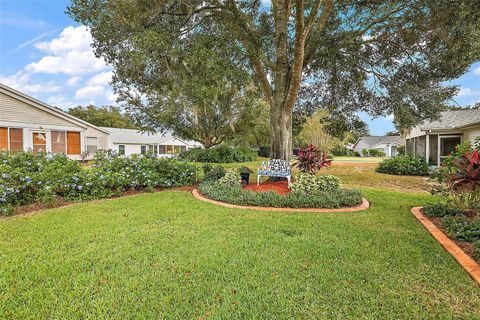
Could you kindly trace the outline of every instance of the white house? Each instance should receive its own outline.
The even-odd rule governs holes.
[[[476,138],[480,137],[480,109],[466,109],[464,110],[446,111],[441,113],[440,119],[436,121],[426,121],[410,130],[406,137],[406,153],[419,156],[425,158],[430,165],[439,166],[444,158],[448,156],[453,151],[457,145],[467,141],[473,143]]]
[[[198,142],[178,139],[170,133],[154,133],[144,132],[134,129],[125,129],[105,127],[100,127],[104,130],[109,132],[108,141],[108,149],[116,151],[120,154],[128,156],[134,154],[144,154],[148,152],[151,152],[161,157],[171,157],[179,154],[179,153],[189,149],[203,147]]]
[[[108,131],[90,124],[49,105],[0,83],[0,150],[13,151],[24,151],[28,150],[67,154],[70,158],[80,160],[82,152],[87,151],[92,154],[100,149],[106,149],[108,145]]]
[[[362,150],[367,149],[374,149],[384,153],[388,157],[393,157],[397,155],[397,148],[403,144],[400,136],[365,136],[360,138],[359,138],[353,147],[353,150],[357,152],[362,156],[363,156]]]
[[[127,156],[134,154],[143,154],[149,151],[164,157],[170,157],[188,149],[202,147],[198,142],[186,141],[176,138],[169,133],[161,134],[143,133],[139,130],[98,127],[73,116],[63,111],[13,89],[0,83],[0,151],[28,151],[28,150],[67,154],[71,159],[80,160],[83,153],[88,152],[87,159],[91,159],[97,150],[114,150]]]

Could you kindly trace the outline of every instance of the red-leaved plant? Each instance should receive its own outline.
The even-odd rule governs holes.
[[[455,158],[452,162],[453,167],[457,170],[447,179],[451,189],[454,191],[465,191],[472,192],[480,190],[480,155],[477,149],[476,151],[464,153],[462,157]]]
[[[301,172],[305,172],[311,174],[315,174],[319,170],[324,167],[330,167],[332,160],[327,158],[329,157],[326,154],[318,150],[317,146],[311,144],[304,148],[300,149],[297,156],[297,160],[294,164]]]

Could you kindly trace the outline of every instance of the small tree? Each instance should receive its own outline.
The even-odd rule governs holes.
[[[334,137],[327,132],[325,127],[324,120],[328,117],[328,113],[324,110],[319,110],[312,116],[306,120],[305,124],[298,137],[300,141],[304,146],[310,144],[315,145],[318,150],[323,153],[329,153],[332,149],[341,144],[340,140]]]

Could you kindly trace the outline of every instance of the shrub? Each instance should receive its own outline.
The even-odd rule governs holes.
[[[423,158],[413,156],[405,155],[403,156],[399,156],[381,161],[376,169],[377,172],[384,173],[399,175],[407,175],[420,176],[429,174],[429,166]]]
[[[380,151],[376,149],[369,149],[368,151],[368,155],[372,157],[385,157],[385,153],[382,151]]]
[[[216,181],[225,176],[225,170],[223,166],[212,166],[209,164],[204,164],[202,167],[204,174],[204,180],[209,181]]]
[[[182,152],[179,156],[179,158],[187,161],[196,162],[222,163],[243,162],[254,161],[257,156],[257,151],[249,147],[236,147],[230,146],[223,145],[215,147],[208,149],[202,149],[198,148],[192,149]]]
[[[339,178],[331,175],[321,175],[317,176],[303,173],[298,175],[295,180],[291,188],[293,192],[297,192],[305,194],[310,194],[314,192],[327,192],[339,190],[341,187],[341,182]]]
[[[399,145],[401,146],[396,147],[396,151],[397,155],[405,155],[406,153],[406,147],[403,145]]]
[[[363,148],[361,152],[364,157],[369,156],[369,149]]]
[[[234,169],[230,169],[225,172],[225,173],[224,177],[220,178],[217,183],[221,186],[226,188],[233,187],[240,187],[241,185],[241,180],[238,171]]]
[[[475,243],[474,248],[473,256],[475,260],[476,259],[479,263],[480,261],[480,241],[479,241]]]
[[[58,197],[70,201],[80,201],[88,199],[102,198],[119,194],[124,191],[134,189],[151,190],[156,187],[170,187],[194,184],[196,179],[195,168],[191,165],[170,159],[158,159],[148,155],[129,158],[122,158],[115,154],[101,154],[95,158],[94,163],[90,169],[83,169],[77,161],[71,160],[66,155],[57,155],[27,152],[15,154],[0,153],[0,210],[1,214],[11,214],[16,206],[37,202],[48,203],[54,202]]]
[[[453,238],[458,240],[471,242],[480,241],[480,218],[470,219],[465,216],[451,216],[453,217],[448,217],[443,220],[443,226],[448,234]]]
[[[257,151],[257,155],[260,157],[270,157],[270,147],[268,146],[260,146]]]
[[[239,205],[267,206],[272,207],[312,208],[330,208],[349,207],[357,205],[361,202],[362,197],[360,192],[356,190],[343,190],[341,189],[328,192],[313,192],[309,194],[305,194],[301,192],[292,192],[285,196],[279,195],[273,192],[254,192],[242,189],[241,186],[236,186],[226,187],[218,183],[210,182],[202,182],[199,187],[201,192],[206,196],[212,199],[228,203]]]
[[[459,215],[463,213],[462,211],[456,208],[455,208],[438,203],[439,204],[425,205],[423,209],[425,215],[431,217],[442,217]]]
[[[306,148],[300,149],[297,156],[297,161],[293,164],[302,172],[313,174],[319,170],[324,167],[327,167],[331,165],[331,161],[325,153],[320,152],[316,146],[309,144]]]

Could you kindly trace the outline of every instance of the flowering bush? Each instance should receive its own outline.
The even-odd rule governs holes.
[[[322,175],[318,176],[302,173],[297,176],[291,188],[293,192],[299,192],[305,194],[309,194],[315,192],[329,192],[341,189],[341,182],[339,178],[331,175]]]
[[[6,215],[11,214],[15,206],[38,202],[51,203],[60,198],[70,201],[80,201],[88,199],[102,198],[117,195],[127,190],[139,189],[152,190],[156,187],[172,187],[193,184],[196,178],[195,168],[188,164],[169,159],[157,159],[150,155],[128,158],[122,158],[114,154],[101,154],[97,156],[92,167],[88,169],[82,168],[78,162],[71,160],[66,155],[57,155],[27,152],[15,154],[0,153],[0,214]]]
[[[298,160],[294,164],[300,171],[311,174],[315,174],[319,170],[324,167],[328,167],[331,165],[331,161],[325,153],[320,152],[316,146],[311,144],[304,148],[299,150],[297,157]]]

